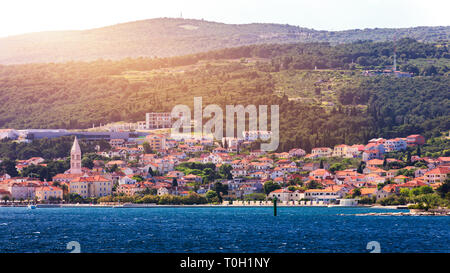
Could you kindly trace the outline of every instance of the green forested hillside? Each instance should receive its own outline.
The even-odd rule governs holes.
[[[416,75],[411,78],[399,78],[388,76],[365,77],[360,73],[366,69],[383,68],[392,64],[392,43],[357,42],[352,44],[333,46],[326,44],[300,44],[248,46],[179,57],[160,59],[126,59],[119,61],[75,62],[60,64],[34,64],[7,66],[0,66],[0,128],[86,128],[96,124],[122,120],[127,121],[145,120],[144,113],[152,111],[169,111],[177,104],[193,105],[193,96],[202,96],[204,105],[214,103],[223,107],[228,104],[280,105],[281,150],[286,150],[294,146],[300,146],[308,150],[315,146],[330,146],[340,143],[361,143],[375,136],[392,137],[420,133],[428,137],[450,129],[448,67],[444,65],[439,67],[426,63],[419,63],[415,65]],[[412,66],[409,62],[423,58],[447,59],[449,55],[446,43],[422,44],[410,39],[399,41],[397,50],[399,67],[405,70]]]
[[[160,18],[120,24],[96,29],[78,31],[60,31],[36,33],[0,38],[0,64],[11,64],[45,62],[86,61],[92,61],[100,58],[116,60],[131,57],[164,57],[177,56],[219,49],[255,44],[313,42],[328,42],[332,44],[347,43],[359,40],[392,41],[396,38],[410,37],[425,42],[430,42],[450,39],[450,27],[446,26],[438,27],[424,27],[389,29],[360,29],[341,31],[319,31],[296,26],[276,24],[227,24],[198,20],[167,18]]]

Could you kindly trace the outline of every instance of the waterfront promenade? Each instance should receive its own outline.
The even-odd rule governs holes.
[[[122,203],[112,202],[96,204],[37,204],[36,207],[39,208],[108,208],[134,208],[177,207],[183,208],[194,207],[220,208],[223,207],[273,207],[273,203],[268,201],[255,202],[249,201],[235,201],[231,203],[225,201],[221,204],[195,204],[191,205],[175,204],[168,204],[164,205],[152,203],[148,204]],[[307,202],[301,203],[285,202],[276,203],[278,207],[329,207],[349,207],[349,206],[331,205],[320,202]],[[407,209],[407,206],[389,206],[367,205],[358,205],[356,206],[350,206],[355,208],[368,208],[391,209]],[[17,204],[13,205],[9,204],[10,205],[0,205],[0,207],[27,207],[27,205],[21,204]]]

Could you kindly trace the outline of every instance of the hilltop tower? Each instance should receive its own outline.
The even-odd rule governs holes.
[[[72,148],[71,149],[70,173],[73,174],[80,174],[82,173],[81,166],[81,150],[78,142],[77,137],[75,137]]]

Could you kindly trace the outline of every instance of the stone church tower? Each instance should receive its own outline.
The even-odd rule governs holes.
[[[82,163],[81,156],[81,150],[78,142],[77,137],[75,137],[72,148],[71,149],[70,173],[73,174],[80,174],[82,173],[81,166],[81,161]]]

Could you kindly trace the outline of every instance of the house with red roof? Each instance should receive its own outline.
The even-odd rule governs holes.
[[[366,164],[367,167],[374,167],[374,168],[378,167],[382,167],[384,162],[384,160],[380,159],[372,159],[366,162]]]
[[[425,138],[422,136],[418,134],[413,134],[415,135],[411,135],[407,136],[406,141],[408,146],[412,146],[421,145],[425,144]]]
[[[307,199],[315,201],[323,201],[324,203],[328,203],[336,201],[338,199],[342,198],[346,193],[344,187],[338,186],[331,186],[324,189],[310,189],[305,191],[305,199]]]
[[[431,184],[440,182],[444,182],[447,178],[449,173],[450,173],[450,169],[448,168],[441,167],[437,167],[425,173],[424,178],[425,183]]]
[[[387,152],[393,152],[397,151],[406,150],[407,145],[406,140],[407,139],[401,138],[393,138],[395,139],[390,139],[386,140],[384,144],[385,150]]]
[[[314,158],[324,157],[328,157],[332,156],[332,154],[333,150],[331,148],[327,147],[317,147],[312,149],[311,153]]]
[[[376,196],[377,196],[377,200],[379,199],[386,198],[399,192],[399,189],[397,184],[388,184],[381,189],[377,191]]]
[[[112,180],[100,175],[90,176],[84,175],[74,179],[69,183],[69,192],[78,194],[84,198],[93,197],[98,197],[107,196],[112,194],[112,190],[113,184]]]
[[[372,197],[376,196],[377,192],[377,188],[375,187],[370,187],[366,188],[362,188],[360,189],[361,195],[362,196]]]
[[[313,179],[320,180],[330,178],[332,178],[332,174],[328,171],[324,169],[316,169],[318,170],[311,171],[309,175],[309,176],[315,178]]]
[[[42,187],[37,187],[35,191],[35,197],[36,197],[38,201],[47,201],[51,199],[57,199],[62,200],[63,198],[63,190],[60,188],[52,186],[40,186]]]
[[[302,157],[306,155],[306,152],[302,149],[298,148],[294,148],[290,150],[289,149],[289,153],[288,151],[290,157]]]
[[[393,179],[395,183],[404,183],[410,180],[411,180],[411,178],[407,176],[401,175],[397,175],[399,176],[394,177],[394,179]]]
[[[148,188],[143,184],[135,183],[137,184],[127,184],[119,185],[116,190],[117,193],[120,194],[122,193],[123,194],[132,196],[140,193],[144,191],[144,190]]]
[[[11,193],[9,191],[2,189],[0,189],[0,200],[1,200],[6,197],[10,199],[11,199]]]

